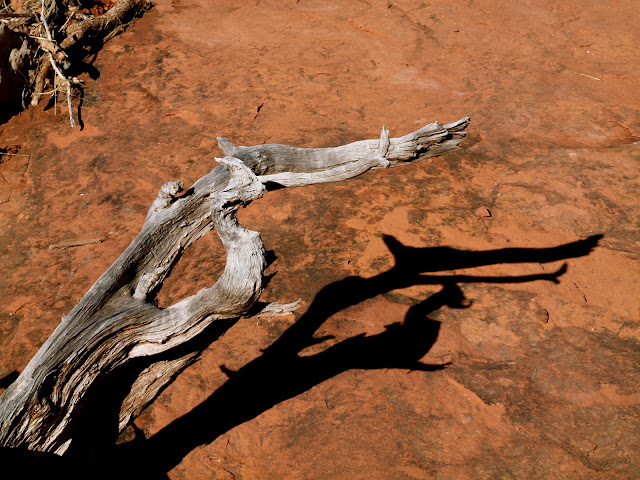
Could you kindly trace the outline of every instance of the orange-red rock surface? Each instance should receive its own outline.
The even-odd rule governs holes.
[[[344,183],[272,191],[240,213],[242,224],[261,233],[266,247],[276,252],[272,280],[262,300],[285,302],[304,299],[298,314],[284,317],[242,319],[202,354],[135,423],[148,440],[132,450],[153,479],[350,479],[637,478],[640,460],[640,34],[636,1],[562,2],[277,0],[243,1],[158,0],[153,10],[105,46],[93,64],[101,76],[88,82],[81,108],[82,129],[69,130],[67,112],[31,108],[0,127],[0,148],[17,155],[0,155],[0,377],[22,369],[58,323],[139,231],[150,203],[165,180],[183,179],[187,185],[214,167],[219,134],[241,145],[276,142],[299,146],[330,146],[378,136],[382,123],[397,137],[434,120],[446,122],[472,116],[468,137],[456,152],[399,168],[371,172]],[[224,251],[211,233],[189,250],[160,294],[165,305],[214,282],[224,263]],[[529,255],[527,263],[500,263],[504,257],[465,253],[506,248],[550,248],[598,234],[605,236],[590,254],[571,259],[559,282],[505,278],[549,274],[565,263]],[[398,275],[384,276],[395,263],[383,236],[397,248],[407,275],[419,266],[432,277],[403,285]],[[97,238],[105,241],[60,251],[47,248],[59,242]],[[443,370],[429,371],[423,364],[451,363]],[[119,449],[135,436],[131,430],[121,436]],[[134,470],[122,463],[122,477]],[[485,256],[487,265],[469,266]]]

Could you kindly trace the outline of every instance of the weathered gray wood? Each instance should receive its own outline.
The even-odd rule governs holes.
[[[364,140],[333,148],[297,148],[285,145],[271,144],[248,147],[236,146],[224,137],[218,137],[219,144],[225,156],[239,158],[258,175],[265,175],[288,172],[305,173],[319,172],[327,169],[361,160],[371,155],[378,148],[379,140]],[[464,118],[456,122],[442,126],[435,122],[402,137],[391,139],[386,158],[393,167],[408,161],[436,156],[455,149],[465,136],[469,118]]]
[[[63,453],[73,439],[75,416],[88,390],[130,359],[160,354],[188,342],[217,320],[235,318],[247,313],[258,299],[262,291],[265,254],[260,235],[239,225],[235,216],[238,209],[263,195],[266,186],[296,186],[345,180],[371,169],[399,165],[415,159],[437,155],[456,148],[464,136],[469,118],[444,126],[435,123],[400,138],[390,139],[384,126],[380,140],[367,140],[329,149],[302,149],[282,145],[236,146],[223,137],[218,140],[226,158],[217,160],[221,165],[200,179],[182,197],[183,182],[167,182],[150,208],[141,231],[111,267],[100,277],[83,298],[61,322],[16,380],[0,397],[0,446],[11,447],[24,446],[32,450]],[[224,272],[215,284],[166,308],[159,308],[154,303],[156,293],[187,247],[212,228],[216,229],[227,252],[227,262]],[[124,429],[156,396],[173,377],[195,359],[197,352],[176,359],[153,362],[135,381],[121,408],[118,429]],[[295,304],[274,305],[267,310],[272,313],[292,311]]]

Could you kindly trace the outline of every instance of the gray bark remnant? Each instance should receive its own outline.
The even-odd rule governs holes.
[[[264,248],[258,232],[248,230],[237,223],[236,211],[261,196],[271,186],[297,186],[345,180],[371,169],[401,165],[414,160],[438,155],[456,148],[465,134],[469,118],[448,125],[430,124],[403,137],[390,139],[384,126],[379,140],[367,140],[333,148],[305,149],[282,145],[236,146],[224,138],[219,138],[220,147],[226,156],[214,170],[200,179],[181,197],[182,182],[169,182],[164,185],[150,209],[141,231],[111,267],[100,277],[83,298],[61,322],[16,380],[0,397],[0,445],[61,454],[67,449],[74,436],[74,422],[87,391],[129,360],[156,355],[185,344],[218,320],[237,318],[247,313],[257,301],[263,289],[263,275],[266,265]],[[224,272],[215,284],[166,308],[158,308],[153,301],[163,282],[188,246],[215,227],[228,254]],[[121,406],[119,424],[120,432],[136,417],[179,372],[196,359],[197,351],[175,359],[154,362],[139,375]],[[273,304],[265,313],[290,312],[298,306],[295,302],[287,305]]]

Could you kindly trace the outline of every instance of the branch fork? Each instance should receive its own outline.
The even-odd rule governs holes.
[[[240,226],[236,216],[238,209],[261,197],[270,186],[298,186],[344,180],[361,174],[371,169],[397,166],[455,149],[465,135],[469,118],[444,126],[434,123],[402,137],[391,139],[385,126],[379,138],[326,149],[307,149],[275,144],[246,147],[235,145],[225,138],[219,138],[220,148],[227,157],[216,160],[220,165],[194,183],[188,194],[180,196],[185,186],[179,181],[164,183],[150,208],[140,233],[63,320],[14,382],[0,397],[0,446],[11,447],[23,446],[31,450],[63,454],[74,438],[75,421],[85,405],[87,391],[134,358],[147,358],[149,364],[139,373],[121,407],[118,427],[121,432],[184,368],[198,359],[199,351],[190,351],[174,359],[159,359],[158,355],[184,345],[216,322],[245,316],[257,302],[264,288],[265,250],[259,233]],[[225,270],[215,284],[166,308],[156,307],[154,297],[188,246],[215,227],[227,252]],[[259,315],[289,314],[299,307],[299,301],[287,304],[269,304]]]

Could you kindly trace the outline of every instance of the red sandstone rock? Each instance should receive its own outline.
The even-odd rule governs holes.
[[[348,276],[371,277],[394,266],[394,258],[381,238],[385,233],[414,248],[447,247],[471,251],[517,247],[549,247],[604,232],[605,238],[589,256],[571,260],[559,283],[460,283],[470,308],[440,308],[423,321],[441,321],[436,342],[422,360],[427,363],[452,362],[443,372],[355,367],[325,379],[301,371],[298,377],[275,363],[268,377],[280,389],[309,379],[309,389],[275,405],[259,405],[262,392],[250,390],[234,404],[237,425],[220,435],[213,434],[227,416],[202,404],[234,375],[276,341],[297,318],[243,319],[214,344],[135,423],[151,439],[183,415],[188,429],[157,444],[160,449],[145,465],[165,465],[171,479],[250,478],[368,478],[634,478],[640,467],[638,399],[638,288],[640,284],[638,184],[640,160],[635,142],[640,132],[640,64],[635,1],[596,2],[576,8],[569,3],[419,2],[300,1],[214,2],[161,1],[129,30],[107,44],[94,63],[101,77],[88,83],[82,108],[83,129],[69,130],[67,115],[31,108],[0,127],[0,148],[25,156],[0,157],[0,377],[23,367],[60,320],[136,235],[161,184],[169,180],[193,181],[213,167],[217,134],[242,144],[278,142],[302,146],[329,146],[378,135],[383,122],[394,136],[416,129],[416,122],[451,121],[470,114],[469,136],[459,151],[415,165],[368,174],[347,183],[274,191],[239,213],[241,223],[261,233],[266,246],[277,254],[265,300],[287,302],[303,297],[302,314],[323,287]],[[347,338],[393,331],[412,308],[442,288],[427,282],[374,297],[333,314],[314,335],[335,336],[300,352],[305,359]],[[223,264],[223,250],[209,234],[189,250],[160,296],[165,305],[214,282]],[[432,274],[487,277],[541,274],[560,268],[559,264],[499,264]],[[481,225],[471,211],[493,197],[500,215]],[[76,238],[105,238],[103,243],[59,251],[47,246]]]

